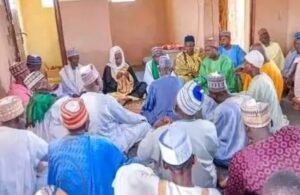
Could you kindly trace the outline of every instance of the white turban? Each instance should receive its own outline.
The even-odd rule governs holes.
[[[252,65],[260,69],[263,66],[264,62],[264,57],[260,52],[256,50],[254,50],[250,51],[245,57],[245,60]]]

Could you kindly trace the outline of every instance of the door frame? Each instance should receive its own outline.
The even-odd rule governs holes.
[[[63,27],[62,22],[60,9],[59,0],[53,0],[54,4],[55,18],[57,29],[61,57],[62,65],[66,65],[67,63],[66,51],[65,46],[64,36],[63,31]],[[15,53],[15,60],[18,61],[22,60],[20,55],[20,51],[17,42],[17,37],[13,23],[13,19],[11,10],[9,2],[9,0],[2,0],[5,7],[6,12],[7,20],[9,23],[9,34],[11,37],[13,42]]]

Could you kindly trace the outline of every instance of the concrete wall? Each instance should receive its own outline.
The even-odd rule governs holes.
[[[300,31],[300,24],[299,20],[300,16],[300,1],[298,0],[289,0],[288,15],[288,21],[287,30],[288,28],[287,35],[287,45],[286,47],[287,49],[291,49],[293,44],[294,36],[295,32],[296,32]]]
[[[20,10],[21,14],[18,16],[21,16],[20,20],[22,23],[23,30],[28,36],[23,36],[24,40],[25,52],[27,54],[37,54],[42,56],[44,64],[49,67],[54,66],[62,66],[58,36],[55,17],[55,13],[54,8],[44,8],[41,4],[41,0],[30,0],[30,4],[27,0],[19,0]]]
[[[196,43],[198,46],[203,45],[204,29],[204,0],[199,0],[197,3],[197,0],[190,1],[188,4],[186,0],[166,0],[167,8],[168,32],[170,41],[175,43],[179,43],[183,44],[183,40],[186,35],[193,35],[196,39]]]
[[[143,57],[149,55],[151,47],[163,44],[168,42],[168,37],[166,19],[166,9],[165,0],[139,0],[134,2],[120,3],[109,3],[110,21],[111,30],[112,34],[112,41],[113,45],[118,45],[122,47],[124,51],[126,59],[130,64],[135,65],[141,65]]]
[[[0,98],[1,98],[6,95],[7,90],[8,90],[11,78],[11,76],[9,73],[9,64],[13,63],[14,59],[14,54],[13,43],[11,39],[9,38],[8,27],[6,19],[6,15],[4,6],[0,5],[0,56]]]
[[[291,47],[293,40],[293,36],[295,32],[300,30],[300,25],[299,20],[300,14],[299,10],[300,6],[300,0],[289,0],[285,1],[281,0],[256,0],[256,15],[255,26],[256,32],[260,27],[265,27],[269,30],[273,40],[279,42],[284,52],[287,53]],[[258,38],[256,33],[256,39]]]
[[[109,18],[108,1],[106,0],[83,0],[79,1],[72,1],[60,2],[61,13],[66,49],[74,47],[80,51],[81,55],[81,63],[84,64],[93,63],[98,69],[101,73],[106,63],[107,63],[109,50],[112,45],[111,40],[110,22]]]

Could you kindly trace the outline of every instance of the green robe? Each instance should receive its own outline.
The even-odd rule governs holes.
[[[234,68],[232,63],[230,59],[226,56],[222,55],[220,55],[218,59],[219,60],[213,60],[210,58],[206,57],[203,61],[200,70],[198,78],[195,81],[199,84],[200,84],[205,93],[208,93],[208,89],[207,76],[211,73],[217,72],[224,75],[226,79],[226,82],[228,90],[232,93],[234,92],[238,92],[240,87],[240,83],[238,78],[235,74]]]

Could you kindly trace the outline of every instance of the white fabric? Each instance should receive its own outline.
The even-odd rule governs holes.
[[[150,60],[146,63],[144,75],[143,81],[146,83],[147,83],[148,88],[154,80],[152,73],[152,64],[153,60],[154,59]]]
[[[256,76],[251,80],[247,93],[247,94],[254,98],[256,101],[261,102],[268,103],[271,115],[272,122],[273,124],[271,128],[271,133],[274,133],[279,130],[283,127],[289,124],[289,122],[283,114],[278,100],[276,91],[272,80],[271,80],[269,76],[264,73],[261,74]]]
[[[75,48],[71,48],[73,49],[69,49],[67,52],[67,58],[69,58],[75,56],[79,56],[79,51]]]
[[[168,128],[160,137],[159,142],[162,158],[164,161],[171,165],[180,165],[187,161],[191,156],[193,154],[192,151],[192,145],[189,137],[187,134],[185,129],[181,129],[181,126],[176,123],[172,123]]]
[[[180,129],[185,129],[191,140],[193,152],[196,158],[196,163],[193,167],[192,175],[193,183],[200,186],[207,187],[216,187],[216,172],[215,167],[213,163],[214,156],[216,152],[219,145],[216,129],[215,125],[209,121],[205,120],[197,119],[199,120],[182,120],[174,122],[182,128]],[[161,155],[159,145],[159,138],[164,131],[169,127],[167,125],[153,131],[149,132],[145,138],[140,142],[137,153],[137,156],[140,160],[145,162],[145,163],[154,161],[154,170],[161,176],[165,179],[170,179],[169,172],[163,168]]]
[[[143,195],[158,195],[159,187],[159,183],[160,179],[154,173],[151,169],[139,164],[132,164],[125,166],[121,167],[118,171],[113,184],[115,195]],[[166,195],[202,195],[203,188],[195,186],[196,187],[183,187],[176,184],[172,182],[167,182],[166,189]],[[220,195],[220,193],[215,189],[209,187],[209,195]]]
[[[257,50],[253,50],[251,51],[245,56],[245,60],[251,64],[252,65],[260,69],[264,63],[264,58],[262,54],[258,51]]]
[[[143,139],[151,128],[150,124],[147,122],[146,118],[138,114],[136,114],[122,107],[112,96],[99,93],[91,92],[87,92],[81,96],[86,106],[86,108],[89,114],[90,123],[89,126],[89,132],[92,134],[96,134],[104,136],[109,138],[120,150],[125,152],[129,149],[136,143]]]
[[[160,56],[159,61],[159,68],[172,68],[173,65],[170,58],[168,54]]]
[[[180,109],[186,114],[191,116],[194,115],[201,110],[202,104],[202,100],[201,100],[194,96],[194,91],[197,86],[197,84],[194,80],[187,82],[183,87],[178,93],[177,98],[177,104]],[[203,94],[203,89],[202,91],[200,87],[199,88],[200,91],[198,91],[199,94]]]
[[[89,65],[84,66],[79,69],[82,80],[85,86],[87,86],[91,84],[96,81],[99,77],[99,73],[98,72],[93,64],[89,64]]]
[[[125,67],[129,65],[126,62],[123,50],[118,46],[115,46],[110,49],[109,59],[109,63],[107,65],[110,67],[113,74],[117,74],[119,70],[121,70]],[[117,66],[119,65],[116,64],[115,55],[118,52],[120,52],[122,56],[122,61],[121,65]]]
[[[36,169],[41,159],[47,155],[48,151],[48,144],[44,141],[29,131],[23,130],[14,129],[7,127],[2,126],[0,129],[0,195],[29,195],[33,194],[36,190],[36,180],[37,173]]]
[[[75,94],[80,95],[80,94],[83,90],[83,84],[79,70],[82,66],[83,65],[79,65],[73,70],[70,64],[63,67],[64,68],[60,71],[59,75],[60,74],[62,81],[62,85],[63,91],[66,90],[67,92],[66,96],[67,95],[71,95]]]
[[[57,100],[46,113],[43,121],[39,123],[37,123],[35,127],[31,129],[30,130],[43,139],[49,143],[52,141],[56,140],[65,136],[70,132],[63,126],[63,125],[61,117],[61,105],[66,101],[70,99],[70,97],[66,96]]]

